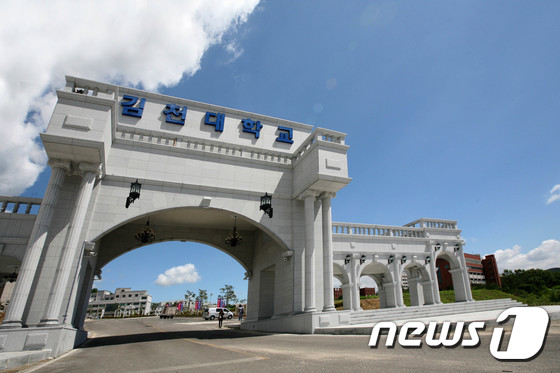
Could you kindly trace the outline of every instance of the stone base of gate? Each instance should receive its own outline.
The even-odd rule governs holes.
[[[24,328],[6,329],[0,330],[0,352],[13,352],[43,350],[51,350],[50,357],[56,357],[78,346],[86,341],[87,337],[87,332],[82,330],[77,330],[71,327],[55,326],[53,327],[36,327]]]
[[[301,333],[302,334],[313,334],[317,328],[332,327],[345,325],[349,325],[350,319],[350,311],[335,311],[331,312],[325,312],[303,313],[290,315],[276,316],[267,319],[255,320],[249,319],[241,324],[241,330],[250,330],[268,332]]]

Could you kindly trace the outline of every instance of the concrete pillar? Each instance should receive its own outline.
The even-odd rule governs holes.
[[[393,272],[395,287],[394,286],[395,294],[396,307],[404,307],[403,295],[402,290],[402,277],[401,279],[402,272],[401,255],[396,255],[392,264],[393,268]]]
[[[380,309],[387,308],[386,293],[382,282],[380,280],[378,283],[378,292],[380,303]]]
[[[421,284],[423,289],[424,299],[424,304],[429,305],[435,304],[434,301],[434,294],[433,281],[429,280],[425,280],[427,281],[422,281]]]
[[[352,287],[351,288],[351,293],[353,301],[352,302],[354,311],[360,311],[362,310],[360,302],[359,283],[359,259],[353,254],[350,260],[350,279]]]
[[[451,273],[454,290],[456,302],[464,302],[468,301],[466,288],[465,286],[465,282],[463,274],[463,268],[457,268],[455,269],[450,269],[449,271],[450,275]]]
[[[315,218],[315,201],[316,195],[313,193],[308,193],[304,198],[305,222],[305,244],[306,242],[305,252],[305,312],[316,312],[315,297],[315,232],[314,228]]]
[[[387,282],[383,282],[383,287],[385,295],[385,299],[386,307],[389,308],[393,308],[397,307],[396,294],[395,289],[397,284],[396,281],[389,281]]]
[[[417,277],[413,277],[409,276],[408,278],[408,282],[411,306],[419,306],[424,304],[420,302],[420,295],[418,290],[419,278]]]
[[[71,166],[70,161],[54,160],[49,160],[49,165],[52,169],[48,185],[44,196],[29,240],[27,249],[20,268],[18,278],[7,311],[5,318],[0,328],[15,328],[23,326],[22,319],[27,303],[31,288],[43,249],[48,232],[48,229],[58,200],[58,196],[66,174],[71,170]]]
[[[473,297],[472,299],[472,294],[468,272],[468,269],[464,255],[464,252],[461,245],[459,249],[455,252],[457,257],[458,257],[459,261],[463,274],[464,281],[465,287],[465,292],[467,301],[474,301]]]
[[[347,284],[343,284],[341,285],[343,292],[343,309],[346,310],[352,310],[353,308],[353,299],[352,292],[353,284],[349,283]]]
[[[88,206],[90,201],[95,179],[100,170],[99,165],[85,163],[81,163],[79,168],[83,174],[81,183],[76,200],[62,251],[62,258],[55,274],[55,281],[51,289],[46,309],[40,324],[42,326],[48,326],[59,325],[59,320],[64,296],[66,292],[69,279],[73,273],[72,269],[72,265],[78,250],[82,250],[82,246],[79,240]]]
[[[434,304],[442,304],[440,297],[438,281],[437,276],[436,261],[437,259],[435,254],[431,256],[431,260],[429,264],[430,274],[430,275],[432,279],[432,285],[434,300],[433,298]],[[431,248],[430,246],[430,250],[432,250]]]
[[[324,193],[322,196],[322,217],[323,239],[323,276],[324,298],[324,303],[323,312],[329,312],[336,311],[334,304],[333,281],[333,264],[332,241],[332,225],[331,202],[332,194],[328,193]]]

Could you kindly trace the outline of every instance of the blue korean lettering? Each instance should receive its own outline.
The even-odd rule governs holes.
[[[205,116],[205,122],[203,122],[207,125],[211,125],[215,126],[215,131],[223,132],[224,128],[225,114],[220,113],[208,112],[207,112]]]
[[[182,109],[179,105],[171,104],[167,104],[165,110],[163,110],[163,114],[166,114],[166,122],[176,124],[184,125],[187,111],[187,107],[183,105]]]
[[[146,99],[142,98],[138,107],[134,107],[138,101],[138,97],[127,95],[123,95],[123,101],[121,101],[121,106],[123,107],[122,114],[123,115],[131,116],[141,118],[143,111]]]
[[[260,137],[260,130],[262,129],[263,125],[260,124],[260,121],[254,121],[248,118],[242,120],[243,124],[243,132],[253,133],[257,139]]]
[[[292,144],[293,144],[293,129],[291,128],[286,127],[278,126],[279,135],[276,139],[276,141],[281,142]]]

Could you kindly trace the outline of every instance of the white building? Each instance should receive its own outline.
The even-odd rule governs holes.
[[[131,290],[131,288],[117,288],[114,293],[104,290],[100,290],[96,292],[92,292],[89,299],[88,307],[86,317],[97,318],[101,318],[104,316],[113,316],[117,317],[135,315],[133,314],[144,315],[149,315],[151,310],[152,297],[144,290]]]

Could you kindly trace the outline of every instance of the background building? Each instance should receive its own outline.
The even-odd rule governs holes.
[[[131,288],[116,288],[115,293],[105,290],[99,290],[90,294],[90,297],[86,317],[95,318],[101,318],[105,316],[123,317],[135,314],[142,315],[146,315],[150,314],[151,308],[151,302],[152,298],[146,290],[131,290]]]
[[[482,263],[484,274],[486,279],[486,283],[491,284],[497,284],[498,287],[502,287],[501,281],[495,257],[493,254],[490,254],[485,256],[483,260],[481,261]]]
[[[471,285],[482,285],[486,284],[485,275],[483,271],[483,267],[481,261],[480,254],[472,254],[464,253],[465,261],[466,261],[467,269],[469,277],[469,281]]]

